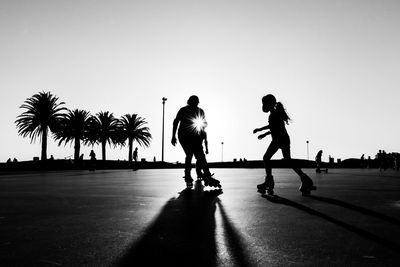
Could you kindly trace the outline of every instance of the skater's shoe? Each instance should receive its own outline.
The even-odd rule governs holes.
[[[264,183],[257,185],[257,191],[262,194],[268,193],[269,195],[273,195],[274,193],[273,187],[271,187],[266,183],[264,181]]]
[[[316,186],[314,185],[312,180],[311,179],[311,178],[306,175],[305,175],[301,177],[301,179],[302,183],[299,189],[302,193],[302,195],[310,195],[310,194],[312,190],[316,190]]]
[[[193,181],[192,177],[188,176],[185,176],[183,177],[186,183],[186,188],[188,189],[192,189],[193,187]]]
[[[264,194],[267,192],[269,195],[273,195],[274,193],[273,188],[274,190],[274,181],[272,175],[271,177],[267,177],[265,178],[265,182],[261,184],[257,185],[258,192]]]
[[[206,174],[203,179],[204,180],[204,184],[205,186],[216,187],[221,188],[221,186],[220,181],[212,177],[215,174],[210,174],[210,176],[209,174],[207,178]]]
[[[311,193],[311,190],[306,186],[303,184],[302,184],[299,189],[299,190],[302,194],[303,196],[308,195],[312,194]]]

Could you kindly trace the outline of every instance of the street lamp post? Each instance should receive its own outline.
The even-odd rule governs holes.
[[[164,116],[165,112],[165,103],[167,100],[168,99],[164,97],[162,98],[163,110],[162,127],[162,157],[161,161],[164,162],[164,120],[165,114]]]
[[[309,141],[308,140],[306,141],[307,147],[307,160],[309,160]]]
[[[223,148],[224,142],[221,142],[221,162],[223,162]]]

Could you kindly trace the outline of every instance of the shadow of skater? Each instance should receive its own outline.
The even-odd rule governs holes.
[[[208,165],[203,149],[202,142],[203,141],[202,134],[207,124],[204,111],[198,107],[199,99],[196,95],[191,95],[187,101],[187,105],[181,108],[178,112],[173,122],[173,129],[171,142],[174,147],[177,143],[176,134],[178,130],[178,138],[185,154],[185,171],[184,178],[188,189],[193,187],[193,180],[191,176],[192,159],[195,155],[197,167],[203,171],[203,179],[206,186],[221,187],[220,182],[212,177]]]
[[[318,217],[335,224],[339,226],[360,236],[370,240],[396,251],[400,251],[400,244],[397,243],[390,240],[388,240],[377,235],[369,232],[350,224],[346,223],[335,218],[318,211],[311,208],[290,200],[276,195],[271,196],[269,195],[264,195],[262,196],[271,202],[285,205],[293,207]],[[318,199],[318,198],[313,196],[313,198]]]
[[[155,220],[147,229],[143,237],[133,244],[133,246],[127,250],[124,256],[114,265],[119,266],[211,266],[209,267],[217,266],[217,252],[215,236],[216,223],[215,219],[216,203],[221,190],[205,191],[204,192],[200,182],[196,182],[195,190],[190,190],[186,189],[181,192],[178,198],[171,198],[162,209],[159,215]]]
[[[299,190],[301,191],[303,195],[309,195],[311,190],[316,190],[312,180],[297,166],[296,162],[292,160],[290,148],[290,139],[285,126],[291,120],[281,102],[277,102],[276,98],[271,93],[262,97],[262,111],[266,113],[270,113],[268,120],[269,124],[259,128],[254,129],[253,134],[261,131],[270,130],[258,136],[259,141],[268,135],[271,135],[272,140],[263,157],[263,160],[266,174],[264,183],[257,185],[258,191],[263,194],[267,191],[271,196],[273,194],[274,184],[274,180],[272,174],[271,163],[271,159],[276,152],[281,149],[284,159],[289,163],[291,168],[298,174],[302,182]]]
[[[396,225],[400,226],[400,220],[372,210],[365,208],[361,207],[348,203],[338,200],[330,198],[311,195],[308,197],[313,199],[331,204],[343,207],[352,210],[359,212],[363,214],[375,217],[379,219],[381,219]]]
[[[225,239],[226,244],[229,255],[229,262],[224,262],[224,266],[239,266],[243,267],[252,266],[256,266],[256,264],[247,256],[246,249],[247,246],[242,245],[245,243],[242,240],[240,233],[239,233],[231,222],[220,200],[217,198],[217,203],[222,219],[223,227],[226,234]]]

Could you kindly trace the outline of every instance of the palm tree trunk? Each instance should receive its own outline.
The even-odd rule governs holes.
[[[132,162],[132,158],[133,154],[132,156],[133,150],[133,139],[131,138],[130,137],[128,143],[129,147],[129,151],[128,162]]]
[[[47,134],[48,130],[47,127],[44,127],[44,129],[42,133],[42,141],[41,156],[41,160],[43,161],[47,160]]]
[[[105,161],[106,159],[106,142],[104,142],[106,141],[102,142],[102,160]]]
[[[78,162],[80,153],[80,140],[79,138],[75,138],[74,153],[74,161],[77,162]]]

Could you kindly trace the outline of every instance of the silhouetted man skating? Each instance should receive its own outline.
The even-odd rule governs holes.
[[[208,167],[202,145],[201,133],[207,125],[204,112],[201,108],[198,107],[199,99],[197,96],[193,95],[187,100],[187,106],[183,107],[179,110],[175,119],[174,118],[172,137],[171,143],[175,146],[177,142],[176,135],[177,129],[179,141],[186,155],[185,162],[185,174],[184,178],[188,189],[193,187],[193,180],[191,176],[191,165],[193,154],[197,160],[198,167],[203,170],[204,176],[203,180],[206,186],[221,187],[220,182],[212,177]]]

